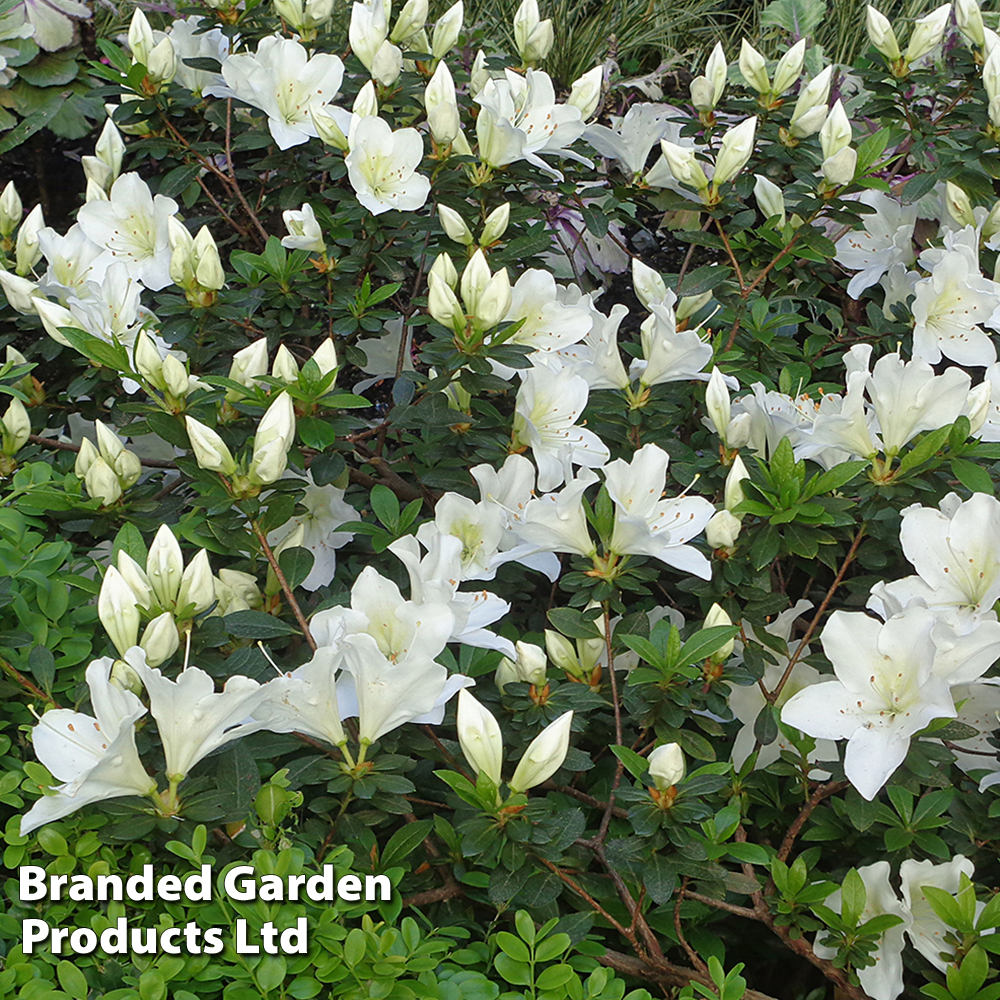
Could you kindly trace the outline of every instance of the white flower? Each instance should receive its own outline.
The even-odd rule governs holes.
[[[296,423],[292,397],[286,392],[281,392],[271,403],[260,422],[254,439],[252,456],[248,470],[248,478],[257,485],[270,484],[280,478],[286,467],[288,452],[294,440]]]
[[[518,392],[514,422],[514,440],[517,445],[530,448],[538,468],[538,489],[545,491],[553,489],[569,478],[573,464],[591,468],[603,466],[611,456],[609,450],[595,433],[576,424],[586,406],[589,395],[589,387],[583,378],[566,369],[555,372],[545,366],[537,366],[525,373]]]
[[[959,892],[961,874],[971,878],[975,870],[973,862],[962,855],[957,855],[945,863],[935,864],[930,861],[920,861],[905,859],[900,866],[900,885],[904,904],[912,916],[912,923],[906,927],[906,933],[914,947],[939,971],[944,972],[955,962],[954,949],[945,945],[944,938],[951,928],[936,913],[924,893],[924,887],[929,885],[954,895]],[[977,916],[985,904],[978,903]]]
[[[511,289],[511,305],[504,319],[508,322],[524,321],[519,330],[506,342],[525,345],[540,351],[556,351],[578,342],[589,334],[593,323],[593,312],[581,304],[569,305],[559,301],[555,279],[549,272],[537,269],[529,269],[523,272]]]
[[[863,217],[864,229],[849,232],[836,243],[837,253],[834,259],[845,268],[858,272],[852,278],[848,286],[848,294],[853,298],[859,298],[862,291],[875,284],[895,263],[912,264],[915,259],[912,242],[918,209],[917,205],[905,206],[885,192],[864,191],[857,200],[877,210]]]
[[[300,525],[305,529],[299,545],[313,553],[314,560],[311,570],[301,584],[305,589],[313,591],[332,582],[336,569],[336,550],[349,543],[354,537],[354,532],[336,530],[341,525],[358,518],[357,510],[344,500],[344,490],[332,485],[322,487],[315,485],[311,472],[307,471],[305,478],[305,491],[301,501],[306,508],[306,514],[293,516],[287,523],[267,534],[268,543],[273,547],[280,544]],[[286,472],[285,478],[300,478]]]
[[[358,122],[351,140],[351,149],[346,158],[348,177],[360,203],[376,215],[392,209],[413,211],[423,206],[430,191],[430,180],[416,171],[423,157],[423,141],[416,129],[408,128],[393,132],[388,123],[378,117],[365,117]]]
[[[875,960],[873,964],[857,970],[858,977],[865,994],[875,1000],[894,1000],[903,991],[903,965],[901,955],[904,944],[903,935],[911,920],[909,911],[898,899],[889,882],[889,864],[885,860],[856,869],[866,889],[866,903],[859,920],[863,922],[884,913],[901,918],[901,923],[885,931],[879,939],[878,946],[873,956]],[[816,942],[813,947],[815,954],[822,959],[834,959],[837,953],[835,948]],[[837,889],[826,901],[825,905],[836,912],[841,912],[841,890]]]
[[[139,674],[149,695],[151,712],[156,721],[166,760],[166,774],[171,781],[183,780],[196,763],[223,745],[266,727],[264,723],[250,717],[267,695],[265,688],[245,676],[237,675],[227,678],[222,692],[215,692],[215,683],[211,676],[197,667],[185,667],[174,681],[164,677],[159,669],[148,667],[143,651],[136,647],[126,655],[127,662]]]
[[[242,53],[229,56],[221,63],[225,86],[216,85],[204,89],[207,95],[219,97],[233,97],[265,112],[271,133],[280,149],[284,150],[318,136],[309,110],[328,104],[336,95],[342,83],[344,69],[342,61],[336,55],[319,53],[310,57],[305,47],[296,41],[275,35],[261,39],[255,54]]]
[[[696,330],[686,330],[678,333],[676,329],[676,317],[673,307],[675,300],[674,292],[670,292],[669,297],[662,305],[650,304],[651,314],[639,328],[644,359],[637,359],[631,364],[630,373],[634,378],[637,374],[641,384],[646,387],[668,382],[695,379],[708,380],[709,376],[703,373],[704,367],[710,362],[713,353],[711,345],[703,342]]]
[[[64,817],[88,804],[126,795],[148,796],[156,791],[156,784],[143,768],[135,746],[135,722],[147,711],[135,694],[120,689],[109,681],[114,660],[108,657],[90,662],[86,674],[94,717],[67,709],[55,709],[44,714],[32,731],[32,741],[38,758],[61,784],[55,788],[55,794],[42,796],[21,819],[20,834],[25,836],[44,824]]]
[[[597,480],[597,476],[588,469],[583,469],[558,493],[550,493],[527,502],[512,529],[520,539],[535,546],[537,551],[568,552],[590,557],[596,552],[596,546],[590,535],[587,520],[581,503],[584,491]]]
[[[115,261],[128,264],[128,275],[152,290],[159,290],[171,283],[168,218],[177,212],[178,206],[174,200],[158,194],[153,196],[145,182],[135,173],[125,173],[112,184],[109,201],[89,201],[78,210],[78,223],[83,233],[106,251],[92,263],[92,276],[100,280]]]
[[[657,790],[664,791],[683,779],[686,767],[684,754],[679,744],[674,742],[661,745],[655,748],[648,756],[649,771]]]
[[[186,18],[175,20],[170,28],[169,35],[177,60],[177,66],[174,82],[200,96],[209,86],[225,84],[220,73],[196,69],[185,64],[185,59],[210,58],[223,63],[229,54],[229,41],[220,29],[216,28],[206,32],[198,31],[203,19],[197,14]]]
[[[302,206],[301,210],[288,210],[283,213],[283,221],[290,234],[281,240],[282,246],[293,249],[302,249],[310,252],[324,253],[326,248],[322,232],[311,205],[307,203]]]
[[[707,579],[711,578],[711,567],[705,556],[687,543],[704,529],[714,513],[713,505],[702,497],[683,497],[667,500],[663,499],[669,455],[657,445],[650,443],[637,450],[629,463],[621,458],[607,464],[604,470],[607,490],[615,504],[615,521],[610,550],[621,555],[636,554],[652,556],[673,567]]]
[[[343,745],[347,740],[341,721],[341,711],[337,696],[338,648],[333,646],[320,646],[309,661],[290,673],[273,679],[265,685],[265,697],[254,711],[254,717],[265,724],[263,728],[273,732],[300,732],[326,741],[334,745]]]
[[[913,735],[937,718],[955,718],[956,712],[947,680],[934,674],[935,646],[930,636],[937,619],[929,609],[913,605],[883,624],[860,613],[837,611],[829,618],[821,637],[825,653],[833,664],[837,680],[825,681],[802,690],[790,699],[782,711],[782,721],[814,737],[849,740],[845,760],[845,773],[864,798],[871,800],[903,761]]]
[[[929,52],[941,43],[951,14],[952,3],[945,3],[927,15],[916,20],[904,57],[907,62],[912,62]]]
[[[595,123],[587,125],[582,137],[601,155],[618,161],[628,180],[632,181],[644,171],[649,152],[671,128],[668,119],[681,113],[675,107],[663,104],[644,103],[632,105],[623,118],[612,117],[612,128]]]

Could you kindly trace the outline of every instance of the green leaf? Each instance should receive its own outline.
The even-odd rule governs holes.
[[[108,343],[83,330],[72,328],[59,328],[62,334],[72,347],[95,363],[112,369],[118,372],[129,372],[131,368],[126,350],[118,345]],[[2,152],[2,143],[0,143],[0,152]]]
[[[593,619],[586,617],[578,610],[571,608],[553,608],[547,612],[548,619],[553,626],[564,635],[570,638],[579,639],[601,638],[602,634]]]
[[[853,929],[857,926],[865,907],[867,895],[864,883],[858,871],[852,868],[846,875],[842,884],[842,899],[841,918],[847,926]]]
[[[679,657],[674,666],[685,666],[706,659],[724,646],[739,633],[739,627],[722,625],[703,629],[694,634],[685,642],[680,651]]]
[[[381,856],[381,863],[384,868],[396,865],[411,854],[426,838],[433,828],[433,820],[427,819],[408,823],[395,832],[386,844]]]
[[[775,27],[783,29],[791,35],[794,40],[814,36],[826,13],[826,0],[774,0],[760,12],[760,23],[762,27]]]
[[[518,937],[506,931],[500,931],[496,937],[496,942],[501,951],[517,962],[529,963],[531,959],[530,953],[527,945]]]
[[[529,965],[514,960],[504,952],[494,958],[494,965],[498,973],[509,983],[513,985],[530,986],[532,982]]]
[[[622,746],[614,745],[610,748],[615,755],[632,775],[638,780],[642,780],[642,777],[648,769],[648,764],[646,760],[637,753],[629,748]]]
[[[956,478],[968,489],[974,493],[982,493],[993,496],[995,492],[995,487],[989,472],[981,466],[962,458],[954,458],[951,462],[951,469]]]
[[[274,617],[263,612],[252,610],[244,610],[231,613],[223,618],[223,625],[229,634],[238,638],[255,639],[273,639],[289,635],[296,634],[297,630],[286,623]]]
[[[293,590],[301,585],[309,575],[314,565],[314,554],[307,549],[300,547],[294,547],[282,551],[278,558],[279,565],[289,586]]]
[[[383,525],[391,532],[395,534],[398,528],[399,518],[399,503],[394,493],[387,487],[381,484],[376,484],[371,491],[371,505],[373,511]]]
[[[74,1000],[86,1000],[89,988],[85,975],[71,962],[64,960],[57,963],[57,976],[60,986]]]

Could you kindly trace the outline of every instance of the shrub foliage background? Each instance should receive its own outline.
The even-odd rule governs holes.
[[[10,877],[0,927],[0,994],[24,998],[588,997],[710,996],[995,998],[997,709],[1000,411],[997,159],[1000,41],[973,2],[911,12],[860,10],[834,37],[819,0],[777,0],[754,14],[755,47],[689,4],[670,22],[621,5],[543,19],[530,0],[510,12],[309,2],[218,3],[114,23],[64,0],[40,21],[29,3],[0,6],[2,153],[10,164],[43,134],[82,140],[86,196],[62,221],[6,188],[0,198],[5,411],[0,444],[0,750],[6,869],[40,863],[52,874],[165,873],[251,862],[260,873],[387,873],[395,896],[386,903],[30,903]],[[144,928],[310,923],[308,956],[23,953],[20,921],[41,914],[50,924],[103,931],[122,916]],[[689,75],[667,46],[703,46]]]

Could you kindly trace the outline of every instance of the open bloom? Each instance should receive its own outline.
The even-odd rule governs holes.
[[[786,704],[781,712],[783,721],[814,737],[849,741],[845,758],[845,774],[863,796],[870,801],[904,760],[912,736],[937,718],[955,718],[956,712],[947,680],[934,672],[936,648],[931,633],[937,619],[926,607],[912,606],[883,624],[863,614],[837,611],[830,617],[821,637],[824,650],[834,666],[837,679],[814,684],[798,692]]]
[[[21,819],[20,834],[25,836],[40,826],[66,816],[87,804],[127,795],[146,796],[156,791],[156,784],[143,768],[135,746],[135,722],[147,711],[135,694],[120,689],[109,681],[114,660],[109,657],[91,662],[86,671],[94,717],[67,709],[55,709],[44,714],[31,733],[37,757],[62,784],[55,788],[55,794],[42,796]]]
[[[360,203],[376,215],[392,209],[415,211],[424,205],[430,190],[430,179],[415,172],[423,157],[423,141],[417,129],[407,128],[393,132],[388,123],[377,117],[368,116],[358,121],[351,139],[351,148],[346,158],[348,177]]]
[[[937,864],[927,860],[921,861],[906,859],[900,864],[900,880],[904,904],[912,915],[912,921],[906,928],[906,933],[914,947],[939,971],[945,972],[955,959],[954,950],[946,945],[944,939],[951,928],[935,912],[923,890],[925,886],[932,886],[954,895],[958,893],[962,874],[971,878],[975,871],[973,862],[962,855],[957,855],[945,863]],[[977,917],[984,905],[979,903],[977,907]]]
[[[284,150],[318,136],[310,114],[311,109],[325,105],[335,97],[343,79],[344,65],[337,55],[318,53],[310,57],[305,47],[296,41],[278,36],[270,36],[261,40],[255,54],[241,53],[229,56],[221,63],[225,86],[216,85],[205,89],[206,94],[218,97],[233,97],[261,110],[268,116],[268,127],[279,148]]]

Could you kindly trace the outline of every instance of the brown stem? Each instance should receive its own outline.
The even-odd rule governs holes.
[[[685,876],[677,896],[673,913],[674,930],[678,940],[691,962],[702,975],[708,975],[708,967],[698,954],[687,941],[683,933],[680,912],[689,880],[688,876]]]
[[[583,899],[599,914],[605,919],[621,934],[636,947],[635,935],[627,929],[610,914],[606,911],[602,905],[560,868],[543,857],[537,859],[555,874],[571,889]]]
[[[257,520],[251,520],[251,525],[264,554],[268,561],[288,602],[308,644],[314,652],[317,648],[317,644],[312,635],[305,617],[283,572]]]
[[[849,781],[839,781],[820,785],[814,792],[786,833],[779,850],[777,856],[780,861],[785,862],[789,855],[796,839],[806,821],[814,810],[822,801],[849,786]]]
[[[52,695],[46,693],[21,673],[11,664],[5,660],[0,659],[0,669],[19,685],[35,697],[43,701],[57,709],[61,707]]]
[[[232,98],[228,98],[225,137],[225,151],[231,185],[234,192],[266,245],[268,234],[251,206],[244,195],[235,172],[235,168],[233,160],[231,143],[232,137]]]
[[[616,744],[620,746],[623,742],[623,731],[621,715],[621,707],[618,692],[616,673],[614,667],[613,648],[609,605],[606,601],[603,606],[604,624],[607,665],[611,686],[615,723]],[[597,838],[598,843],[602,844],[607,834],[614,807],[617,789],[620,784],[624,770],[623,762],[618,760],[612,786],[609,794],[608,801]]]
[[[540,785],[544,789],[551,789],[568,795],[595,808],[606,810],[610,804],[570,786],[559,786],[550,780]],[[627,818],[629,812],[624,808],[612,805],[612,814],[618,818]]]

